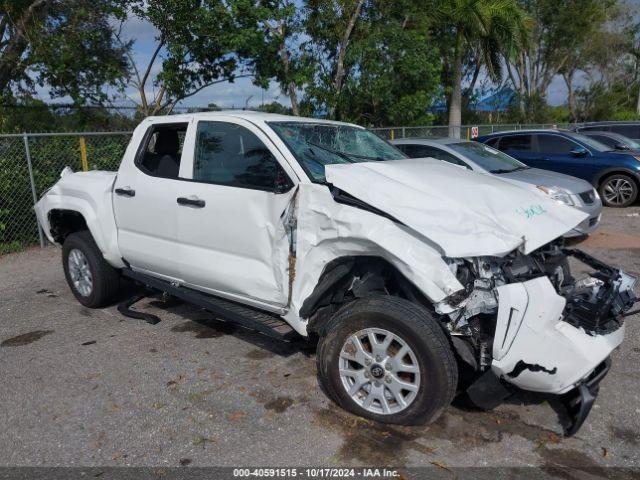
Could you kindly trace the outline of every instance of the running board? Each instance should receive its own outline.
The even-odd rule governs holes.
[[[253,330],[273,338],[288,341],[292,340],[298,335],[291,327],[278,316],[215,296],[184,287],[176,286],[169,282],[129,269],[123,269],[123,275],[150,288],[161,291],[200,307],[212,313],[219,319],[236,324],[248,329]]]

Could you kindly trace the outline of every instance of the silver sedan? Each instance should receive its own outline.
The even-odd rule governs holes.
[[[535,188],[559,202],[577,208],[590,216],[566,236],[575,236],[588,235],[596,229],[601,219],[602,203],[596,190],[587,181],[563,174],[529,167],[523,163],[489,146],[476,142],[450,138],[434,139],[408,138],[390,141],[412,159],[430,157],[452,163],[482,173],[498,175],[506,180],[531,188]]]

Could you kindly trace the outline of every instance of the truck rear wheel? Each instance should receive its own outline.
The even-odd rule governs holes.
[[[114,299],[120,284],[120,276],[117,270],[112,267],[105,261],[90,232],[86,230],[70,234],[64,241],[62,252],[62,260],[66,279],[74,295],[81,304],[90,308],[97,308],[105,306]]]
[[[381,296],[357,300],[340,309],[329,321],[318,347],[317,362],[319,378],[324,389],[331,398],[343,408],[357,415],[385,423],[408,425],[421,424],[434,421],[451,402],[456,392],[458,370],[455,359],[445,335],[437,322],[426,309],[401,298],[388,296]]]

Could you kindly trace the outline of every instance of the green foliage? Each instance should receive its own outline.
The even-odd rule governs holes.
[[[0,137],[0,209],[0,255],[5,254],[36,242],[38,235],[23,137]],[[29,137],[29,145],[36,195],[40,196],[57,181],[63,168],[68,166],[77,171],[82,169],[79,141],[79,135],[59,136]],[[85,136],[89,168],[116,171],[129,140],[129,135],[113,134],[115,135]]]
[[[123,16],[122,0],[14,0],[3,2],[0,14],[0,98],[9,99],[15,94],[34,93],[36,86],[48,87],[52,97],[70,96],[74,103],[83,104],[99,102],[106,100],[105,86],[122,87],[128,66],[125,54],[128,46],[118,45],[115,39],[112,22]]]
[[[335,81],[340,40],[346,27],[346,20],[351,2],[334,1],[330,2],[310,1],[306,31],[311,36],[306,48],[314,55],[318,66],[312,84],[305,89],[305,102],[308,110],[319,112],[328,111],[335,105],[335,118],[372,126],[396,124],[410,125],[430,122],[433,118],[426,112],[440,88],[439,81],[441,65],[440,55],[431,38],[429,16],[425,15],[419,2],[411,1],[383,2],[366,2],[353,32],[344,61],[346,75],[342,90],[336,94]]]

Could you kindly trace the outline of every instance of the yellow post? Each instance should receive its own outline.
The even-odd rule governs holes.
[[[88,171],[88,166],[87,153],[85,139],[83,136],[80,136],[79,141],[80,151],[81,155],[82,167],[83,171]]]
[[[470,127],[468,127],[467,130],[467,141],[471,140],[470,139]]]
[[[395,136],[395,132],[394,129],[391,129],[390,136],[391,140],[394,140]]]

